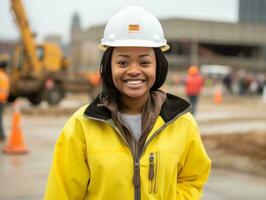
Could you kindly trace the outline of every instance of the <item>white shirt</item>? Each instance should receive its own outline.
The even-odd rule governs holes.
[[[142,133],[141,128],[141,116],[142,118],[141,114],[133,115],[126,114],[120,113],[119,113],[124,124],[133,134],[136,139],[139,140],[140,137]]]

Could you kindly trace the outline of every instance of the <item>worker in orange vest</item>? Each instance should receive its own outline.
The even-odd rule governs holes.
[[[2,59],[4,60],[0,60],[0,141],[1,141],[5,140],[5,136],[3,128],[3,122],[2,118],[5,104],[9,95],[9,78],[7,74],[6,75],[7,59]]]
[[[201,90],[203,86],[204,80],[202,76],[200,75],[199,70],[197,66],[191,66],[188,70],[188,75],[186,78],[185,82],[185,86],[186,94],[189,99],[192,109],[192,114],[195,114],[198,100]]]

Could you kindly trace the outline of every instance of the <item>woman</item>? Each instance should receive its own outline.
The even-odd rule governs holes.
[[[206,181],[210,170],[210,161],[205,151],[201,141],[197,126],[191,114],[189,104],[182,99],[159,90],[166,78],[168,67],[168,63],[162,52],[169,48],[164,37],[162,28],[158,20],[151,14],[139,7],[126,7],[110,19],[106,26],[100,48],[104,50],[100,71],[103,83],[103,89],[100,95],[89,105],[84,106],[73,115],[65,125],[56,145],[53,163],[51,170],[45,195],[46,200],[84,199],[101,200],[111,199],[116,200],[160,199],[169,200],[200,199],[202,192],[203,185]]]

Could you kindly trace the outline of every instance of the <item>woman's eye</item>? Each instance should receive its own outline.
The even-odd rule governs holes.
[[[128,64],[128,62],[124,61],[119,61],[117,64],[121,66],[127,66]]]
[[[142,65],[146,66],[152,63],[149,61],[142,61],[141,64]]]

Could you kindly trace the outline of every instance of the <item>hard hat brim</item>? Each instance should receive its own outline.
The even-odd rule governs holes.
[[[160,48],[164,52],[166,51],[171,47],[167,44],[161,44],[155,43],[151,41],[135,40],[119,40],[121,41],[116,41],[112,43],[113,42],[106,43],[108,42],[100,44],[98,47],[101,51],[105,51],[108,47],[145,47]]]

